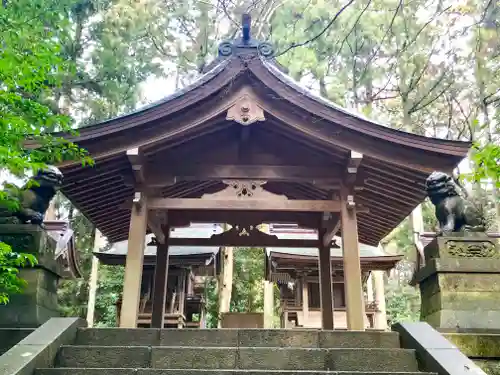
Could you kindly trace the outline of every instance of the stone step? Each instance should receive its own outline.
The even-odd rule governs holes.
[[[418,367],[414,350],[400,349],[345,349],[305,348],[221,347],[217,348],[197,347],[102,346],[62,346],[58,354],[56,367],[104,368],[128,367],[137,368],[186,369],[253,369],[262,370],[357,371],[418,372]]]
[[[36,370],[35,375],[106,375],[110,374],[119,375],[438,375],[433,373],[415,372],[375,372],[353,371],[287,371],[283,370],[279,371],[265,370],[243,370],[239,369],[223,370],[195,370],[161,369],[139,368],[96,368],[92,369],[86,368],[44,368]]]
[[[288,347],[311,348],[400,348],[399,336],[397,332],[369,331],[364,332],[344,331],[295,330],[271,329],[266,330],[258,329],[134,329],[108,328],[85,328],[79,330],[77,335],[76,344],[80,345],[121,346],[119,345],[170,346],[243,347]]]

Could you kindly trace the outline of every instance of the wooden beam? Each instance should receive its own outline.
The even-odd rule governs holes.
[[[317,240],[301,239],[273,239],[272,237],[255,239],[251,237],[243,236],[231,238],[225,238],[218,235],[214,235],[209,238],[170,238],[169,241],[170,246],[195,247],[222,247],[226,246],[235,247],[271,247],[294,248],[317,248],[318,244]]]
[[[211,199],[189,198],[155,198],[150,201],[149,209],[154,210],[162,209],[165,210],[222,210],[237,211],[241,210],[256,211],[287,211],[310,212],[340,212],[340,202],[332,200],[285,200],[243,199]]]
[[[187,180],[211,180],[234,179],[245,179],[275,181],[318,182],[339,185],[341,181],[341,176],[340,171],[335,174],[335,170],[331,168],[276,165],[213,165],[195,164],[193,165],[177,165],[167,169],[163,166],[150,165],[147,169],[147,186],[152,187],[156,187],[171,184],[172,180],[176,181]]]
[[[169,212],[169,222],[173,226],[186,226],[193,222],[210,222],[234,224],[250,224],[273,223],[298,223],[300,227],[312,228],[316,229],[317,225],[317,213],[276,211],[272,212],[260,211],[216,211],[194,210],[188,211],[173,211]]]

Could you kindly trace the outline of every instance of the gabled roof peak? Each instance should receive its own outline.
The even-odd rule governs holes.
[[[233,56],[238,56],[252,54],[256,54],[265,58],[272,58],[274,55],[274,49],[271,43],[265,42],[261,42],[251,37],[251,15],[246,13],[242,15],[242,33],[241,38],[220,42],[218,49],[218,54],[219,58],[229,58]]]

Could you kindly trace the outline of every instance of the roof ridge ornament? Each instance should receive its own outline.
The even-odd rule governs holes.
[[[218,53],[219,57],[225,58],[233,56],[238,56],[252,54],[256,53],[260,56],[266,58],[272,58],[274,55],[274,49],[271,43],[267,42],[261,42],[251,37],[251,15],[245,12],[242,16],[242,34],[241,38],[221,42],[218,47]]]

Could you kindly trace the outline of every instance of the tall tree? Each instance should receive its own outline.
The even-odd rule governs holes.
[[[48,25],[54,25],[60,21],[57,13],[66,6],[64,1],[41,0],[19,1],[4,1],[0,9],[0,35],[2,36],[0,52],[0,164],[4,171],[22,178],[50,164],[69,159],[80,159],[87,162],[86,153],[75,145],[51,134],[52,131],[71,131],[71,119],[55,112],[47,103],[46,99],[53,96],[53,90],[62,86],[59,72],[71,69],[71,64],[64,60],[59,41],[66,36],[67,26],[63,21],[59,27],[51,29]],[[0,242],[0,303],[7,303],[10,294],[20,292],[26,283],[18,277],[18,268],[36,262],[35,257],[25,254],[19,254],[6,243]],[[0,191],[0,205],[5,209],[16,209],[19,204],[17,199],[18,194],[9,194],[7,189]],[[34,149],[26,147],[26,137],[37,144],[38,148]],[[15,190],[13,185],[9,191]]]

